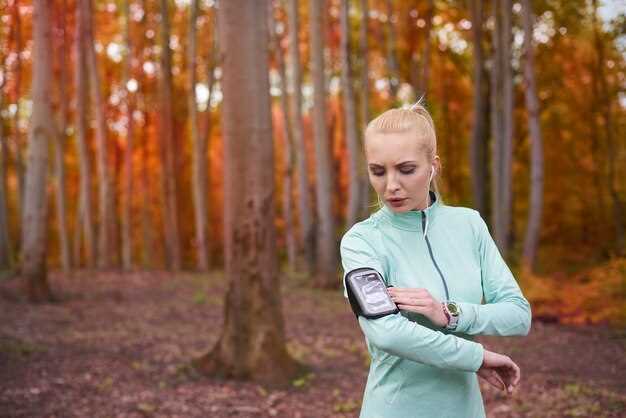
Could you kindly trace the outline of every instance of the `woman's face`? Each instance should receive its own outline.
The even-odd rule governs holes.
[[[368,173],[370,182],[381,200],[392,210],[396,212],[405,212],[411,210],[419,210],[427,207],[431,170],[434,165],[436,171],[439,166],[439,157],[435,156],[430,162],[426,153],[422,150],[414,132],[397,133],[372,134],[368,137],[365,146]]]

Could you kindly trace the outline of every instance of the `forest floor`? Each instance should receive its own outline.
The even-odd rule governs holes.
[[[0,282],[0,417],[283,417],[296,418],[357,417],[367,375],[368,357],[362,334],[340,290],[326,291],[307,288],[301,278],[283,278],[283,301],[289,352],[312,369],[285,389],[269,389],[257,384],[218,380],[198,375],[189,365],[190,360],[206,352],[218,338],[222,321],[222,299],[226,288],[222,273],[207,275],[184,273],[174,275],[162,272],[112,273],[76,273],[71,279],[54,271],[50,280],[61,302],[32,306],[16,298],[18,284],[16,279]],[[509,355],[521,366],[522,381],[514,394],[508,396],[480,381],[488,417],[626,417],[626,332],[601,326],[567,326],[534,322],[528,337],[477,337],[485,347]]]

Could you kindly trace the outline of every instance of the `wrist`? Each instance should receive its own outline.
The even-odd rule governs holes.
[[[445,314],[448,320],[445,326],[446,329],[452,331],[456,330],[459,322],[459,318],[461,314],[461,309],[459,305],[455,302],[448,300],[441,303]]]

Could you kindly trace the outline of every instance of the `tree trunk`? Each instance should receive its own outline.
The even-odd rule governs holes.
[[[207,271],[209,267],[207,240],[207,230],[206,205],[207,185],[206,142],[200,137],[198,127],[198,116],[195,90],[196,84],[197,49],[196,36],[196,23],[199,6],[198,0],[191,0],[188,33],[188,56],[189,86],[188,103],[192,144],[193,149],[192,158],[193,188],[193,199],[194,205],[195,229],[196,268],[200,271]]]
[[[67,70],[64,64],[70,60],[67,54],[66,19],[65,17],[68,11],[66,0],[63,0],[61,10],[57,10],[57,18],[56,20],[60,34],[60,38],[54,43],[58,46],[60,67],[60,71],[59,94],[58,99],[60,116],[59,131],[55,136],[56,141],[54,149],[55,157],[55,178],[56,192],[55,196],[57,221],[59,226],[59,236],[61,251],[61,255],[62,269],[65,273],[69,273],[71,269],[71,256],[69,234],[67,223],[67,216],[65,182],[65,169],[64,158],[67,139],[66,135],[67,125]]]
[[[323,28],[324,0],[311,0],[310,26],[312,78],[314,87],[313,122],[313,130],[315,141],[316,166],[317,216],[318,231],[317,236],[316,270],[314,287],[333,288],[337,286],[339,282],[337,276],[338,259],[337,254],[337,238],[335,234],[335,222],[332,207],[332,198],[334,194],[334,184],[331,167],[331,158],[326,120],[326,100],[323,46]]]
[[[276,258],[273,198],[274,191],[272,131],[270,109],[267,38],[267,2],[258,0],[231,0],[220,4],[219,13],[220,54],[223,58],[223,109],[221,113],[224,136],[225,248],[225,270],[230,282],[224,308],[224,327],[218,341],[211,351],[193,363],[203,373],[231,378],[248,379],[265,383],[288,383],[298,371],[297,363],[290,358],[286,350],[279,281]]]
[[[292,132],[294,141],[298,189],[298,207],[300,230],[300,243],[304,257],[306,269],[311,274],[315,269],[315,227],[313,221],[313,216],[311,200],[311,194],[309,186],[307,154],[304,139],[304,133],[302,117],[302,79],[300,63],[299,33],[298,0],[289,0],[287,12],[288,12],[289,40],[288,46],[289,62],[292,79],[291,88],[292,92],[291,99],[291,116]]]
[[[511,16],[512,8],[510,0],[499,1],[494,0],[493,7],[495,25],[494,36],[494,63],[492,71],[492,118],[493,154],[492,197],[493,227],[495,241],[504,258],[508,255],[510,244],[510,233],[512,194],[511,184],[513,120],[513,109],[511,55]]]
[[[473,51],[474,63],[473,72],[474,76],[473,85],[473,106],[474,110],[473,119],[472,134],[470,146],[470,161],[472,176],[472,183],[474,202],[474,206],[484,217],[486,214],[487,205],[486,198],[487,165],[486,154],[486,143],[487,129],[485,117],[487,110],[486,96],[485,95],[486,88],[483,78],[484,64],[482,42],[483,8],[483,0],[472,0],[471,4],[473,43]]]
[[[386,32],[386,43],[387,63],[389,75],[389,92],[391,103],[395,103],[397,99],[397,94],[400,84],[399,71],[396,53],[396,37],[393,19],[393,5],[392,0],[386,0],[387,15]]]
[[[14,130],[13,134],[15,166],[17,173],[19,187],[18,194],[19,213],[23,216],[25,188],[25,159],[22,152],[22,136],[20,131],[19,122],[21,117],[20,106],[17,106],[13,119]],[[15,51],[23,51],[20,11],[20,2],[17,0],[13,2],[13,12],[15,32]],[[14,91],[15,103],[19,103],[22,93],[21,88],[22,72],[23,74],[22,63],[22,53],[16,54],[14,75],[15,77],[15,86]]]
[[[623,256],[626,252],[626,240],[625,233],[626,227],[624,219],[624,204],[621,199],[615,182],[616,174],[616,160],[619,154],[615,148],[613,131],[614,127],[613,117],[612,102],[605,74],[605,70],[604,43],[600,36],[600,30],[597,17],[598,4],[597,0],[593,0],[593,26],[595,49],[597,55],[595,76],[598,78],[600,90],[600,104],[602,108],[603,124],[607,147],[607,186],[612,205],[615,233],[615,251],[618,256]]]
[[[370,118],[369,105],[369,91],[370,87],[369,78],[368,46],[369,0],[361,0],[361,5],[362,13],[361,17],[360,38],[361,72],[361,100],[360,104],[361,118],[361,132],[364,133]],[[365,218],[369,213],[369,203],[370,185],[365,167],[361,177],[361,197],[362,213]],[[362,143],[361,148],[362,158],[364,158],[364,148]]]
[[[539,105],[534,70],[534,51],[532,43],[532,38],[534,23],[534,18],[530,0],[523,0],[524,44],[525,60],[524,64],[525,84],[525,97],[528,114],[529,130],[531,142],[531,153],[530,158],[531,164],[530,197],[529,211],[523,251],[523,265],[531,272],[535,270],[537,250],[542,217],[543,195],[543,148],[539,114]]]
[[[77,1],[77,21],[75,45],[76,49],[76,109],[76,142],[78,150],[80,173],[80,190],[79,194],[80,204],[80,216],[77,216],[77,228],[82,224],[85,248],[85,260],[87,268],[92,269],[95,265],[95,230],[93,220],[91,193],[91,166],[87,141],[88,128],[87,123],[87,95],[88,83],[85,52],[86,48],[86,42],[85,29],[88,24],[88,15],[83,3]],[[75,258],[76,265],[80,265],[80,258]]]
[[[123,79],[125,84],[125,102],[127,119],[126,132],[126,146],[124,152],[124,178],[121,216],[122,240],[122,266],[124,270],[131,270],[133,265],[132,252],[133,245],[132,238],[132,207],[133,185],[133,166],[134,138],[133,133],[134,125],[133,114],[134,110],[133,97],[134,93],[129,90],[129,83],[133,78],[133,67],[132,63],[134,48],[131,40],[130,23],[130,0],[125,0],[123,7],[125,30],[126,53]]]
[[[85,37],[86,57],[89,74],[92,105],[95,112],[96,122],[96,159],[98,178],[98,199],[99,219],[97,264],[99,268],[111,268],[114,220],[113,195],[109,170],[109,147],[107,137],[107,128],[104,110],[104,102],[102,97],[96,52],[94,47],[95,41],[93,34],[93,17],[92,0],[82,0],[86,16]]]
[[[168,0],[161,0],[161,64],[160,87],[161,109],[159,118],[160,128],[159,126],[160,135],[162,170],[162,190],[164,205],[164,214],[163,218],[164,222],[168,267],[177,272],[181,267],[180,241],[178,223],[177,192],[174,139],[173,92],[171,53],[169,45],[170,35]]]
[[[4,135],[4,125],[0,121],[0,272],[12,269],[13,250],[9,230],[9,217],[7,201],[8,195],[7,170],[7,164],[8,160],[7,155],[8,150],[7,141]],[[4,100],[4,83],[6,79],[4,77],[0,85],[0,109],[2,109]],[[5,68],[3,64],[0,69],[4,75]],[[4,57],[0,62],[4,64]]]
[[[342,0],[340,5],[341,59],[341,80],[343,95],[345,122],[345,135],[347,146],[349,162],[348,175],[349,179],[348,204],[347,212],[346,227],[351,227],[363,214],[362,200],[361,193],[363,189],[361,172],[364,171],[364,164],[361,150],[359,144],[359,136],[357,130],[356,108],[352,83],[352,68],[350,60],[350,42],[349,38],[350,34],[349,19],[349,0]]]
[[[22,225],[21,274],[27,282],[28,297],[32,302],[50,301],[52,297],[47,278],[46,252],[48,243],[47,236],[47,183],[48,147],[55,135],[55,125],[52,112],[52,62],[51,58],[52,46],[52,32],[49,20],[51,3],[44,0],[33,0],[33,74],[32,95],[33,103],[28,145],[23,216]]]
[[[280,98],[281,112],[283,119],[282,124],[283,130],[282,134],[284,142],[285,168],[283,179],[283,191],[282,206],[285,225],[285,236],[287,259],[288,271],[293,272],[296,266],[296,245],[293,225],[292,202],[293,165],[293,140],[289,117],[290,113],[288,95],[286,68],[282,49],[274,27],[275,23],[273,15],[274,12],[271,0],[268,3],[268,19],[270,42],[270,47],[274,54],[279,73],[281,94]]]
[[[207,55],[206,73],[208,94],[207,107],[203,115],[202,131],[200,136],[205,148],[205,153],[206,157],[204,161],[206,163],[204,171],[206,177],[205,184],[211,185],[211,161],[210,156],[211,142],[212,120],[211,101],[215,84],[215,69],[218,65],[219,58],[217,31],[217,13],[215,7],[212,12],[213,18],[213,26],[212,37]],[[212,265],[214,246],[209,238],[207,238],[207,264],[209,269]],[[207,221],[207,225],[211,225],[212,213],[212,206],[208,204],[205,211]],[[210,202],[211,186],[207,193]]]
[[[426,95],[429,91],[430,75],[430,63],[432,43],[432,38],[431,34],[432,30],[432,22],[435,9],[434,0],[429,0],[426,18],[425,35],[425,42],[422,61],[420,83],[418,97],[422,94]]]

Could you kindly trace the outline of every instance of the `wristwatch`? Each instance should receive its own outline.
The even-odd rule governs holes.
[[[459,318],[461,311],[460,306],[456,303],[452,301],[443,301],[442,304],[444,313],[448,319],[448,323],[445,327],[445,329],[450,330],[455,330],[457,327]]]

